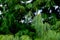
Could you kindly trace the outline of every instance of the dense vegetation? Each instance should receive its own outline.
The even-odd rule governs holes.
[[[0,0],[0,40],[60,40],[60,0],[56,1],[57,0]]]

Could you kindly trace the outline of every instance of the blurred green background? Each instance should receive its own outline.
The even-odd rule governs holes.
[[[60,4],[60,0],[0,0],[0,40],[60,40]],[[48,13],[48,10],[45,9],[52,9],[53,12],[52,13]],[[37,11],[40,9],[41,9],[41,7],[44,11],[41,13]],[[54,5],[58,5],[56,6],[59,7],[59,9],[58,7],[55,11],[54,6]],[[33,14],[36,12],[37,15]],[[59,12],[55,12],[58,11],[59,11]],[[50,20],[49,18],[50,16]]]

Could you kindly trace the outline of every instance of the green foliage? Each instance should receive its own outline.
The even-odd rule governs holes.
[[[10,40],[14,39],[14,36],[12,35],[0,35],[0,40]]]
[[[57,21],[55,25],[52,26],[52,29],[58,31],[59,33],[60,27],[60,21]]]
[[[33,40],[27,35],[22,35],[20,38],[20,40]]]
[[[22,30],[18,32],[14,35],[19,36],[26,35],[30,32],[27,30]]]
[[[22,35],[21,37],[15,36],[15,37],[12,35],[0,35],[0,40],[33,40],[27,35]]]
[[[43,30],[44,32],[43,28],[43,24],[41,15],[37,15],[33,20],[32,26],[34,26],[34,28],[35,28],[38,35],[38,36],[43,35]]]
[[[46,7],[49,8],[53,6],[53,5],[57,5],[56,4],[55,0],[33,0],[33,2],[26,4],[20,2],[23,1],[25,2],[29,0],[0,0],[0,4],[2,4],[2,7],[0,7],[1,12],[2,10],[2,15],[0,15],[0,40],[60,40],[60,19],[57,19],[56,14],[54,13],[51,14],[52,18],[50,19],[48,19],[50,15],[46,14],[48,13],[43,13],[35,16],[33,14],[33,13],[42,7]],[[26,18],[25,19],[25,23],[21,23],[22,17],[24,19],[25,16]],[[32,18],[32,23],[29,24],[29,22],[31,18]],[[47,22],[43,22],[42,18],[43,19],[45,19],[43,20],[47,19]],[[58,4],[60,4],[59,2]],[[31,16],[33,16],[35,17],[33,17]]]

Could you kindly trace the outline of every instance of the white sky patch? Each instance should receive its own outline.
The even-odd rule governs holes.
[[[33,21],[31,20],[28,22],[31,23]]]
[[[27,16],[25,14],[24,18],[27,19]]]
[[[42,11],[43,10],[38,10],[38,14],[40,14]]]
[[[32,21],[31,17],[29,17],[25,16],[25,22],[23,23],[31,23]]]
[[[26,3],[27,4],[32,2],[34,0],[31,0],[27,1],[23,2],[25,1],[21,1],[21,3]]]
[[[55,4],[54,8],[55,6],[55,10],[60,6],[56,6]]]
[[[22,1],[21,1],[21,3],[26,3]]]
[[[39,10],[33,14],[37,15],[41,14],[42,10],[43,9]]]
[[[19,21],[22,23],[24,23],[24,20]]]
[[[34,0],[28,0],[30,1],[26,1],[26,3],[30,3]]]
[[[52,13],[52,10],[50,10],[49,13]]]
[[[0,4],[0,8],[1,7],[4,5]]]
[[[1,10],[0,12],[0,16],[2,14]]]
[[[30,19],[28,23],[32,23],[32,19]]]

